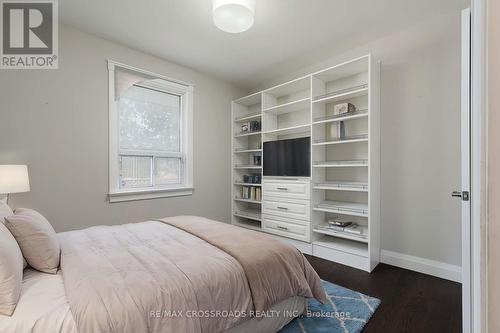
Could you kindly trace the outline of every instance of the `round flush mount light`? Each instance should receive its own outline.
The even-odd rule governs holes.
[[[214,24],[220,29],[229,33],[238,33],[246,31],[253,25],[254,21],[255,4],[256,0],[213,0],[213,16]]]

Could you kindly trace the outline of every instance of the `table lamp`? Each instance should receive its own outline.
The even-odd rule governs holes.
[[[4,200],[7,204],[8,202],[9,194],[16,193],[29,192],[30,190],[29,179],[28,174],[28,170],[26,165],[0,165],[0,200]]]

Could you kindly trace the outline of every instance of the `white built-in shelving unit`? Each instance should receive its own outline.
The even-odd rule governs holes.
[[[312,136],[312,242],[318,256],[370,271],[375,267],[379,259],[379,221],[380,217],[379,188],[379,157],[380,153],[379,134],[380,129],[379,118],[379,66],[370,56],[366,56],[311,74],[312,94],[311,98]],[[364,237],[331,231],[325,227],[328,219],[336,216],[347,217],[360,225],[365,233]],[[334,115],[333,106],[340,102],[348,102],[356,106],[356,112],[345,115]],[[341,138],[340,123],[344,126],[344,136]]]
[[[379,65],[369,54],[285,83],[234,101],[232,105],[233,129],[232,151],[233,185],[232,224],[302,241],[303,247],[310,254],[368,271],[372,270],[379,262],[380,248],[380,197],[380,169]],[[262,185],[243,183],[243,174],[256,173],[262,177],[262,147],[264,142],[298,137],[311,137],[311,177],[307,180],[309,185],[307,221],[301,216],[297,221],[287,219],[282,216],[274,222],[291,226],[291,230],[300,225],[300,231],[308,234],[287,233],[284,227],[279,233],[263,227],[267,218],[262,213],[261,202],[241,198],[241,187]],[[345,217],[360,225],[364,235],[360,236],[333,231],[327,227],[327,220],[334,217]],[[261,120],[261,131],[253,133],[240,133],[241,123],[253,120]],[[356,111],[338,115],[334,114],[334,104],[349,102],[356,107]],[[261,164],[257,166],[252,163],[254,154],[261,156]],[[266,185],[262,195],[266,197]]]
[[[241,124],[253,121],[261,121],[262,117],[262,94],[259,93],[241,98],[232,102],[232,177],[232,224],[255,230],[261,230],[261,201],[242,198],[242,188],[257,188],[261,189],[261,184],[254,184],[249,182],[245,182],[244,175],[257,175],[262,177],[262,162],[259,166],[254,163],[254,156],[262,156],[262,131],[246,132],[241,132]]]

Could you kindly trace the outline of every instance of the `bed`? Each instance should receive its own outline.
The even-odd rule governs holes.
[[[58,234],[61,246],[61,267],[57,274],[47,274],[28,268],[24,273],[21,297],[12,317],[0,316],[0,332],[185,332],[275,332],[305,311],[307,297],[314,297],[323,302],[325,296],[319,278],[302,254],[296,249],[260,233],[195,216],[183,216],[116,226],[101,226]]]

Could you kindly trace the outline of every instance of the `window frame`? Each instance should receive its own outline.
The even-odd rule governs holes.
[[[193,180],[193,102],[194,86],[188,83],[110,60],[108,60],[109,104],[109,183],[108,196],[111,203],[118,202],[170,197],[192,195],[194,189]],[[152,87],[163,92],[179,96],[181,104],[181,126],[180,130],[181,158],[181,183],[165,185],[161,185],[127,189],[120,188],[120,160],[124,150],[120,151],[119,142],[119,117],[118,102],[115,95],[115,71],[118,67],[123,69],[166,81],[160,85],[148,84],[148,88]],[[155,157],[161,157],[134,150],[125,156],[153,156],[152,163],[154,168]],[[162,151],[161,155],[170,155],[171,153],[166,154]]]

